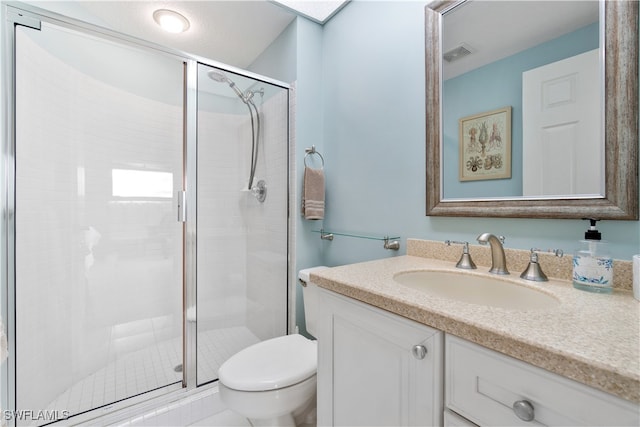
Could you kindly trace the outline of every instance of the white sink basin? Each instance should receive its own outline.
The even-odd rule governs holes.
[[[559,305],[560,301],[551,295],[519,284],[513,281],[473,274],[464,274],[446,271],[410,271],[396,274],[393,279],[401,285],[421,291],[427,294],[463,302],[501,308],[517,310],[544,309]]]

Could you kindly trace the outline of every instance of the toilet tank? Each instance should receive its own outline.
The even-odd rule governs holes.
[[[310,281],[310,273],[329,268],[324,266],[319,266],[301,270],[300,269],[298,277],[303,287],[303,300],[305,316],[305,320],[307,332],[315,337],[317,332],[316,325],[317,325],[318,299],[318,286]]]

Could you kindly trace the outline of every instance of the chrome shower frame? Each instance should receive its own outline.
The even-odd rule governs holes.
[[[187,206],[185,219],[183,223],[183,341],[183,383],[146,393],[74,417],[73,422],[82,423],[100,417],[101,422],[111,423],[124,419],[142,408],[174,401],[186,392],[196,392],[196,322],[188,320],[186,314],[188,310],[196,310],[197,175],[196,171],[197,135],[197,98],[198,94],[197,67],[199,63],[283,88],[289,92],[288,165],[287,212],[291,212],[291,201],[290,190],[294,180],[290,173],[294,158],[291,137],[293,119],[291,105],[293,98],[293,89],[289,84],[212,60],[173,49],[70,18],[33,6],[11,1],[1,3],[2,43],[0,54],[2,58],[2,153],[1,172],[3,179],[0,189],[2,200],[2,226],[0,268],[2,321],[6,329],[10,352],[9,357],[0,367],[1,408],[10,411],[16,408],[16,337],[15,286],[16,281],[15,260],[16,230],[15,213],[15,165],[16,155],[15,102],[15,25],[24,25],[37,28],[42,21],[89,35],[182,60],[184,68],[184,117],[183,142],[184,162],[183,189]],[[291,333],[295,320],[293,305],[295,298],[295,273],[291,271],[295,263],[293,250],[295,218],[287,214],[287,314],[287,333]]]

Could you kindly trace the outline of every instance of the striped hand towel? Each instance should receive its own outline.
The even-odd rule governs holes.
[[[302,213],[305,219],[312,220],[319,220],[324,218],[325,202],[325,193],[324,174],[323,169],[316,169],[305,167],[304,174],[302,201]]]

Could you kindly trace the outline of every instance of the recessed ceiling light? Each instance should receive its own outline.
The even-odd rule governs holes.
[[[157,24],[167,32],[176,33],[180,33],[186,31],[190,26],[189,20],[182,15],[174,11],[166,9],[160,9],[153,12],[153,17]]]

